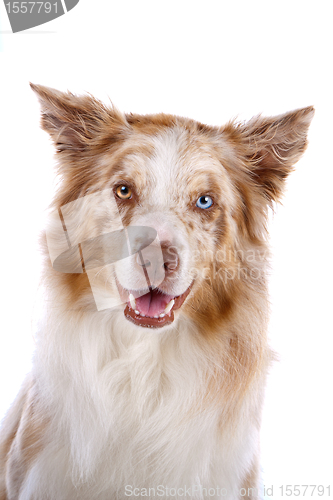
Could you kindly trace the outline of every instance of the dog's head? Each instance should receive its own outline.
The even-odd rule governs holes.
[[[51,136],[55,144],[61,181],[53,206],[59,213],[61,230],[72,226],[73,244],[82,265],[78,273],[69,268],[60,278],[66,285],[71,303],[91,296],[91,289],[100,308],[110,307],[109,296],[120,303],[127,319],[140,327],[163,327],[169,325],[182,314],[196,318],[208,327],[229,314],[239,295],[249,286],[261,286],[265,261],[267,208],[280,199],[285,178],[306,148],[306,133],[315,110],[310,107],[272,118],[257,117],[244,124],[230,123],[223,127],[210,127],[185,118],[160,114],[150,116],[124,115],[90,96],[78,96],[32,85],[42,104],[42,126]]]

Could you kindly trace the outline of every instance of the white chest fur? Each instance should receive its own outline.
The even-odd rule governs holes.
[[[231,419],[227,419],[222,396],[218,402],[214,394],[211,398],[207,384],[211,383],[214,370],[213,362],[203,355],[197,333],[188,322],[180,323],[162,336],[154,331],[141,332],[140,328],[126,324],[121,316],[116,313],[111,321],[106,314],[97,313],[71,333],[70,322],[50,333],[47,340],[43,336],[37,351],[36,376],[44,399],[55,414],[45,449],[28,476],[22,499],[29,499],[31,492],[29,484],[37,486],[36,498],[45,498],[45,491],[56,491],[54,498],[73,499],[121,499],[142,496],[151,488],[150,496],[160,498],[181,498],[190,491],[193,498],[204,498],[210,489],[209,498],[237,499],[241,484],[240,479],[250,464],[256,449],[258,432],[248,415],[253,409],[245,400]]]

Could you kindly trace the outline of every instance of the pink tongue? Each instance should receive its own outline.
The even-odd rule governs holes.
[[[151,291],[144,295],[136,298],[136,307],[138,311],[146,316],[152,317],[157,316],[164,312],[166,306],[170,301],[174,297],[160,292]]]

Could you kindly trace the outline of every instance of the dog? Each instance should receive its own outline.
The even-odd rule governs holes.
[[[246,122],[230,122],[221,127],[205,125],[194,120],[164,114],[148,115],[124,114],[89,95],[80,96],[30,84],[41,104],[42,127],[50,136],[56,148],[58,183],[41,240],[43,255],[43,310],[36,332],[36,346],[32,370],[4,420],[1,432],[1,462],[0,500],[122,500],[130,497],[216,499],[260,498],[260,425],[266,377],[274,357],[267,341],[268,307],[267,274],[269,255],[266,226],[269,211],[281,198],[286,178],[307,147],[307,131],[315,111],[311,106],[274,117],[257,116]]]

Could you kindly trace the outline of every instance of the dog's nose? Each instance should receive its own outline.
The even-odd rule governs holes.
[[[179,256],[177,250],[177,248],[168,242],[165,241],[161,243],[161,247],[163,256],[163,263],[164,269],[166,274],[170,274],[178,270],[179,266]]]
[[[160,274],[163,269],[166,277],[178,270],[179,264],[179,256],[176,247],[169,242],[162,241],[159,246],[151,245],[143,250],[138,252],[136,258],[136,262],[139,267],[146,269],[149,274],[155,275]]]

